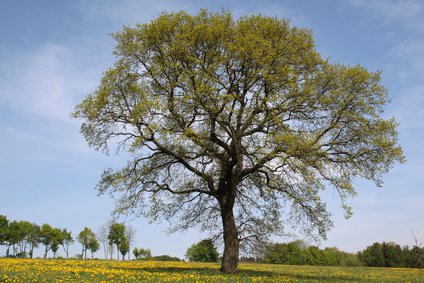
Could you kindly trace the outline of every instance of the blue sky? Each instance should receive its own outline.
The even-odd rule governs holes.
[[[412,230],[419,240],[424,241],[424,110],[424,2],[417,0],[392,1],[388,0],[254,1],[138,1],[134,0],[62,1],[17,1],[7,0],[1,2],[0,17],[0,196],[0,213],[12,220],[27,220],[39,224],[48,223],[56,227],[68,228],[76,235],[86,226],[96,230],[109,219],[114,202],[106,197],[97,197],[94,188],[103,169],[110,167],[118,168],[125,163],[125,156],[106,155],[88,148],[79,130],[80,122],[68,117],[75,105],[96,88],[102,73],[115,62],[112,53],[114,42],[108,34],[120,30],[123,26],[146,22],[156,17],[160,12],[184,10],[196,14],[203,7],[213,11],[228,10],[235,16],[258,13],[290,19],[293,25],[312,29],[318,51],[331,60],[346,64],[360,64],[371,70],[383,70],[382,81],[389,91],[392,101],[385,109],[384,117],[395,117],[399,123],[399,139],[407,158],[407,163],[396,167],[384,177],[384,188],[377,188],[370,182],[356,181],[358,196],[350,202],[355,213],[351,219],[345,221],[336,193],[329,191],[325,196],[333,216],[335,226],[321,246],[336,246],[343,250],[355,252],[376,241],[394,241],[402,245],[413,245]],[[137,245],[152,250],[154,255],[167,254],[183,257],[188,246],[206,236],[194,229],[185,233],[166,234],[167,223],[148,225],[147,219],[127,219],[137,231]],[[75,245],[72,255],[81,249]]]

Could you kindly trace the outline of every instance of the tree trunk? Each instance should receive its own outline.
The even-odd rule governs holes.
[[[238,233],[235,222],[233,211],[234,199],[227,200],[220,202],[221,211],[221,215],[223,223],[224,253],[223,252],[222,263],[220,269],[221,272],[234,274],[237,272],[239,256],[239,244]]]
[[[103,243],[102,241],[104,253],[105,259],[106,261],[108,257],[107,248],[107,247],[104,241]]]

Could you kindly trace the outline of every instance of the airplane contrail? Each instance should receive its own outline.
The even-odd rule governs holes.
[[[424,29],[424,25],[417,30],[409,36],[394,47],[390,50],[384,55],[377,60],[371,67],[372,68],[376,67],[379,64],[388,57],[403,46],[405,42],[406,42],[410,40],[414,37],[420,32]]]

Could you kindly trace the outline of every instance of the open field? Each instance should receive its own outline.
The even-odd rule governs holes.
[[[210,263],[160,262],[127,261],[127,262],[94,260],[81,261],[83,260],[0,259],[0,282],[424,282],[424,270],[416,269],[387,268],[335,267],[292,266],[282,265],[254,264],[240,264],[240,272],[237,276],[223,275],[218,270],[220,264]]]

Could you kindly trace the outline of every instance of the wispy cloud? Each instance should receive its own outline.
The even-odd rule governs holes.
[[[409,40],[401,45],[401,47],[392,55],[402,63],[409,69],[409,71],[413,72],[415,76],[421,76],[421,83],[424,77],[423,78],[424,64],[423,66],[424,58],[424,20],[423,22],[423,26],[415,33],[414,37]]]
[[[422,59],[423,61],[422,49],[424,46],[423,38],[424,34],[424,2],[420,0],[352,0],[343,2],[362,14],[371,15],[367,18],[367,25],[380,25],[380,30],[385,30],[383,34],[375,34],[378,37],[387,41],[386,46],[381,51],[380,57],[376,58],[371,67],[374,68],[390,67],[390,65],[395,65],[398,70],[405,64],[410,69],[422,69]],[[407,76],[408,69],[395,72],[400,76]],[[397,62],[392,62],[397,59],[401,59]],[[375,18],[379,21],[371,20]]]
[[[0,104],[6,105],[14,111],[24,113],[30,113],[47,118],[55,119],[59,119],[63,121],[70,121],[69,114],[72,110],[75,104],[74,97],[78,95],[81,91],[87,91],[87,87],[90,83],[85,75],[85,70],[78,69],[77,58],[68,47],[57,44],[48,43],[31,53],[23,55],[14,61],[9,61],[6,69],[1,69],[2,77],[0,80]]]

